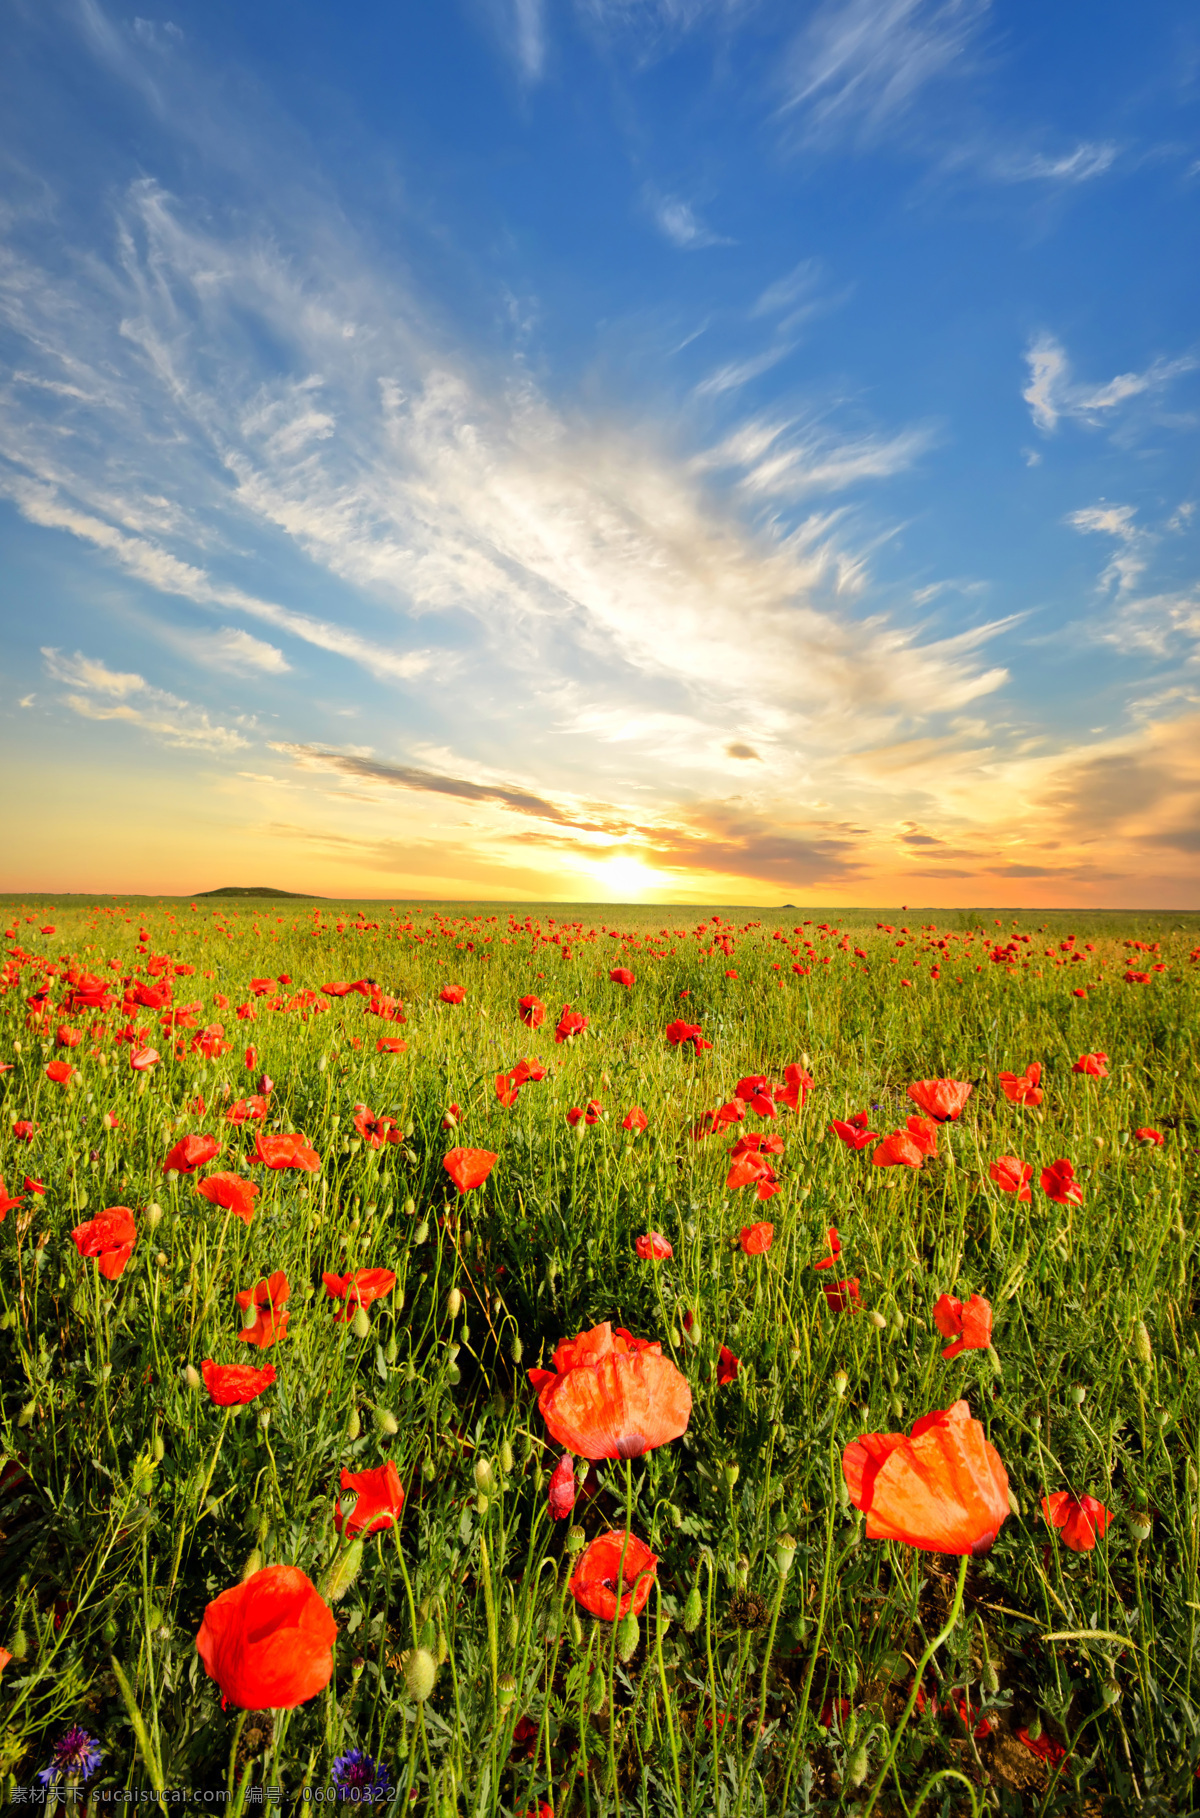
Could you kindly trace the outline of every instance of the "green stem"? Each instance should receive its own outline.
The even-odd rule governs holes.
[[[110,1666],[116,1680],[153,1789],[158,1792],[165,1792],[161,1767],[148,1735],[145,1724],[128,1680],[115,1656],[110,1656]]]
[[[949,1637],[956,1626],[962,1607],[970,1555],[962,1554],[955,1594],[947,1620],[941,1631],[927,1645],[916,1668],[912,1692],[893,1734],[890,1748],[860,1818],[870,1818],[894,1761],[901,1740],[921,1690],[925,1671],[935,1652]]]

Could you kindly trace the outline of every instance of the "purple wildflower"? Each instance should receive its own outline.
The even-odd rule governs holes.
[[[360,1749],[355,1748],[334,1760],[332,1771],[334,1783],[341,1789],[340,1796],[343,1801],[349,1798],[371,1801],[372,1797],[384,1795],[391,1790],[390,1774],[386,1764],[380,1763]]]
[[[44,1785],[57,1785],[62,1781],[85,1781],[100,1764],[102,1752],[97,1741],[78,1724],[67,1729],[54,1746],[50,1765],[39,1773],[37,1779]]]

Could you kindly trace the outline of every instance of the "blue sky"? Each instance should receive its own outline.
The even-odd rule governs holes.
[[[999,5],[980,0],[480,0],[174,4],[152,14],[90,0],[11,0],[0,104],[0,597],[6,775],[19,778],[2,865],[7,888],[181,891],[246,881],[328,894],[829,903],[1195,905],[1200,855],[1197,202],[1200,192],[1200,17],[1186,5]]]

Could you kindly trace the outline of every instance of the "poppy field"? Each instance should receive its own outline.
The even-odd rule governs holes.
[[[0,993],[0,1797],[97,1811],[124,1798],[295,1810],[330,1800],[445,1818],[655,1815],[1190,1812],[1200,1801],[1200,1073],[1200,916],[546,908],[204,899],[6,904]]]

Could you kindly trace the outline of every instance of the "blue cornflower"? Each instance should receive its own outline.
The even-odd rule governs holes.
[[[333,1782],[342,1790],[340,1795],[343,1800],[350,1798],[367,1799],[387,1793],[391,1785],[389,1768],[356,1747],[333,1761]]]
[[[44,1785],[56,1785],[65,1780],[85,1781],[100,1764],[102,1753],[98,1742],[79,1725],[72,1725],[60,1738],[54,1746],[50,1765],[39,1773],[37,1779]]]

